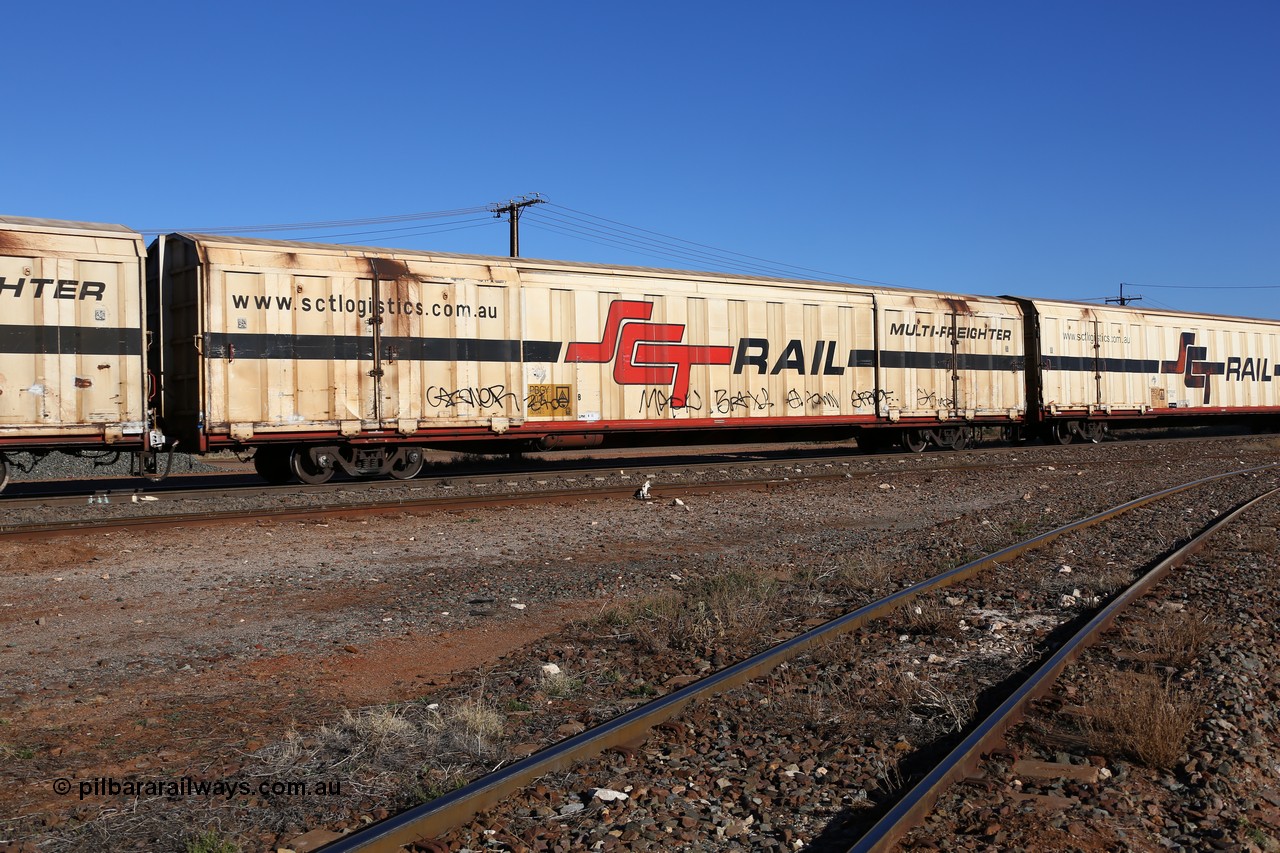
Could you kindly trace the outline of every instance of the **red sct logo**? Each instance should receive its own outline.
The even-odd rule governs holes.
[[[665,385],[671,387],[671,405],[677,408],[685,406],[689,390],[690,368],[694,365],[727,365],[731,363],[733,348],[729,346],[698,346],[679,343],[684,337],[685,325],[646,322],[651,317],[654,305],[648,302],[620,300],[611,302],[601,342],[595,343],[570,343],[564,360],[569,363],[614,363],[613,378],[619,385]]]

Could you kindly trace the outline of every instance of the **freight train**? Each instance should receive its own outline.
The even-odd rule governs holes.
[[[980,431],[999,431],[1010,439],[1099,440],[1110,428],[1227,422],[1271,429],[1280,424],[1280,322],[1018,297],[994,297],[694,272],[174,233],[145,246],[141,235],[122,226],[0,216],[0,484],[18,454],[122,452],[136,454],[138,472],[156,475],[165,452],[252,451],[256,470],[269,482],[323,483],[335,474],[411,478],[420,472],[428,447],[499,454],[571,448],[785,440],[856,440],[861,449],[966,447]]]

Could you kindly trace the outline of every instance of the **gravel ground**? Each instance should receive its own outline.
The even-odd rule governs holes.
[[[1261,489],[1252,477],[1197,492],[1059,541],[1045,553],[1036,553],[916,604],[896,616],[794,661],[763,681],[702,704],[659,731],[642,746],[594,761],[519,795],[442,840],[447,849],[482,849],[498,841],[515,850],[606,849],[843,850],[879,816],[882,802],[953,745],[956,733],[980,705],[992,703],[994,688],[1052,644],[1057,628],[1075,619],[1095,596],[1110,594],[1147,563],[1212,520],[1219,505],[1229,506]],[[1034,833],[1011,837],[1015,849],[1033,849]],[[599,790],[625,792],[625,801],[605,801]],[[878,597],[894,586],[882,578],[887,588],[868,590]],[[504,696],[509,692],[491,681],[488,688]]]
[[[407,768],[381,770],[382,779],[339,771],[351,786],[331,802],[246,796],[139,800],[77,793],[93,778],[248,779],[344,739],[370,752],[368,720],[379,719],[383,738],[398,725],[361,708],[394,701],[399,709],[478,696],[501,681],[544,689],[537,666],[557,660],[574,680],[612,686],[593,716],[640,701],[686,672],[713,667],[813,618],[800,604],[833,606],[807,577],[816,566],[873,565],[904,581],[907,565],[951,563],[1161,486],[1275,458],[1271,439],[1241,439],[1192,445],[1030,448],[999,457],[1033,466],[945,472],[922,470],[936,456],[851,460],[851,470],[883,475],[781,486],[772,491],[705,495],[676,506],[660,496],[648,503],[591,501],[314,523],[271,523],[54,540],[36,547],[0,542],[0,620],[7,635],[0,652],[0,736],[6,756],[0,833],[51,849],[124,849],[124,840],[147,849],[180,849],[202,831],[214,829],[251,851],[294,842],[303,831],[376,817],[398,803],[385,798],[383,783],[402,781]],[[657,648],[638,682],[604,651],[621,645],[601,632],[599,617],[623,603],[739,576],[772,577],[790,590],[781,617],[735,639],[716,637],[673,653]],[[463,763],[494,756],[439,744],[416,791],[404,789],[400,805],[456,784]],[[501,720],[492,748],[517,753],[535,742],[514,735],[535,712],[519,698],[496,706]],[[558,713],[531,724],[540,737],[571,723]],[[51,785],[61,777],[76,783],[71,796],[59,796]]]
[[[1009,751],[984,764],[980,785],[958,788],[908,841],[910,848],[955,850],[1035,849],[1052,850],[1280,850],[1280,652],[1280,578],[1276,573],[1280,516],[1274,500],[1251,511],[1245,522],[1216,536],[1209,550],[1191,560],[1118,621],[1107,642],[1093,648],[1062,674],[1053,693],[1008,739]]]

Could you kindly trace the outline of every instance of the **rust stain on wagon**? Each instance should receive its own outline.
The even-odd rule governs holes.
[[[371,274],[381,281],[397,281],[408,280],[421,282],[422,278],[411,271],[403,261],[388,258],[376,257],[368,258]]]
[[[392,302],[399,307],[382,312],[382,321],[387,324],[383,333],[401,337],[410,337],[414,334],[412,305],[419,301],[419,294],[415,292],[416,286],[422,283],[422,277],[412,272],[404,262],[396,259],[375,256],[367,258],[372,277],[382,285],[390,285],[389,290],[381,290],[380,299],[384,306]]]
[[[414,314],[411,307],[419,302],[420,289],[417,282],[399,279],[391,282],[394,301],[402,306],[390,315],[392,329],[394,334],[407,337],[414,336]]]
[[[965,299],[946,296],[940,296],[941,300],[947,305],[951,313],[958,315],[972,315],[974,312],[972,307]]]
[[[11,250],[18,250],[30,248],[22,233],[16,232],[0,231],[0,251]]]

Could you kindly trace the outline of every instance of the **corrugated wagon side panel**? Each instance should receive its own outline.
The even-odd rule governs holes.
[[[896,292],[879,292],[881,382],[889,407],[897,411],[900,417],[927,420],[968,419],[1009,420],[1025,411],[1023,315],[1015,304],[1002,300],[974,297],[954,297]]]
[[[384,427],[403,429],[459,429],[504,431],[521,419],[523,397],[520,301],[516,285],[507,279],[507,272],[490,270],[486,265],[436,264],[409,259],[401,268],[399,278],[379,281],[380,300],[387,306],[387,294],[393,294],[394,312],[383,314],[380,348],[383,392],[380,407]]]
[[[366,320],[372,316],[371,282],[360,278],[356,269],[336,258],[329,266],[313,261],[291,269],[272,266],[279,260],[270,253],[206,251],[204,305],[201,341],[204,376],[205,429],[210,435],[239,437],[348,432],[377,426],[372,378],[366,375],[373,365],[372,338]]]
[[[140,236],[120,227],[12,219],[0,227],[0,442],[11,447],[65,444],[139,445],[143,439],[146,399],[145,357],[142,348],[142,248]],[[94,233],[107,228],[113,233]]]
[[[1280,322],[1120,307],[1099,307],[1068,303],[1035,301],[1040,316],[1044,407],[1051,413],[1103,415],[1221,413],[1230,411],[1265,412],[1279,407],[1277,361],[1280,357]]]
[[[870,356],[873,343],[871,295],[837,288],[814,288],[638,274],[565,274],[523,270],[527,331],[546,321],[566,343],[564,365],[538,364],[528,375],[531,390],[572,402],[572,417],[587,423],[599,421],[622,428],[651,428],[663,421],[708,419],[727,426],[821,417],[850,420],[875,415],[874,380]],[[530,419],[565,419],[570,413],[551,404],[530,407]]]

